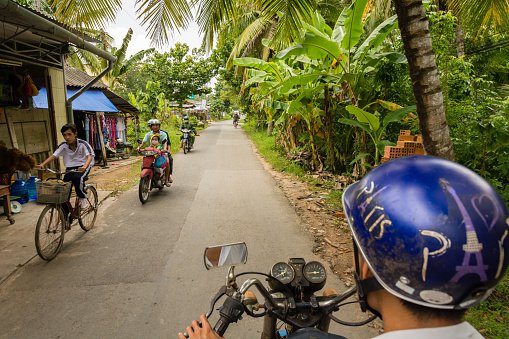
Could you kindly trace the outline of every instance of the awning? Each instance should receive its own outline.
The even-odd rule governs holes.
[[[89,89],[80,96],[75,99],[72,103],[72,109],[78,111],[101,112],[117,113],[119,111],[111,101],[105,96],[101,90],[97,89]],[[33,97],[34,108],[48,108],[47,93],[45,88],[41,88],[38,95]],[[71,96],[79,90],[74,88],[71,89],[67,88],[67,97]]]

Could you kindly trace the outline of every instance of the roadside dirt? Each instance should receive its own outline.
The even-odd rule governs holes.
[[[99,190],[113,191],[115,194],[119,192],[127,190],[136,184],[139,178],[139,160],[133,157],[128,160],[120,160],[109,163],[109,168],[105,169],[99,166],[94,166],[90,176],[90,182],[94,183]]]

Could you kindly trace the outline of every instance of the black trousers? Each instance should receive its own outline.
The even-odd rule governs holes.
[[[79,198],[86,198],[86,196],[83,190],[84,190],[84,178],[86,178],[90,172],[91,168],[91,166],[90,166],[83,172],[74,172],[66,173],[64,176],[63,180],[66,182],[71,182],[75,189],[76,193]],[[67,171],[72,170],[78,169],[80,167],[70,167],[66,168]]]

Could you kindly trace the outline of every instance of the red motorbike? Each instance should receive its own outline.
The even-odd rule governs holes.
[[[166,159],[168,153],[167,151],[147,150],[142,149],[138,152],[143,155],[142,166],[140,175],[139,190],[139,198],[142,204],[146,203],[148,200],[150,191],[155,188],[162,190],[165,186],[166,178],[164,165],[168,166]]]

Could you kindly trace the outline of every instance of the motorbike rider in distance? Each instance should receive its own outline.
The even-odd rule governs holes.
[[[199,135],[198,134],[193,124],[190,123],[189,118],[186,114],[183,119],[183,121],[179,128],[181,130],[186,129],[190,130],[189,135],[190,148],[192,149],[194,144],[195,139],[195,135]],[[183,134],[180,138],[181,141],[183,138]]]
[[[359,302],[362,310],[369,310],[382,318],[385,333],[377,337],[382,339],[401,338],[483,338],[479,332],[463,319],[466,309],[477,305],[487,298],[504,275],[509,265],[509,213],[503,200],[485,180],[467,168],[447,160],[428,156],[413,156],[395,159],[383,164],[369,172],[362,180],[347,187],[343,195],[343,207],[353,238],[355,274]],[[218,338],[206,317],[201,315],[201,326],[195,320],[186,330],[190,338]]]
[[[233,123],[235,126],[235,123],[238,123],[240,119],[239,111],[234,111],[233,119]]]
[[[150,142],[152,135],[157,134],[159,135],[159,140],[162,145],[162,150],[168,152],[167,156],[168,164],[165,168],[166,186],[170,186],[173,181],[171,176],[173,168],[173,159],[171,155],[171,144],[168,133],[160,128],[161,122],[157,119],[151,119],[148,121],[148,125],[151,130],[145,136],[142,142],[138,147],[138,151],[146,145],[150,145]]]

